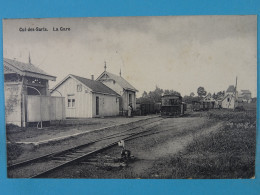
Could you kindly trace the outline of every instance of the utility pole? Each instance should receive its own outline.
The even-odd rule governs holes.
[[[236,80],[235,89],[234,102],[234,108],[233,109],[235,110],[237,99],[237,77],[236,75]]]

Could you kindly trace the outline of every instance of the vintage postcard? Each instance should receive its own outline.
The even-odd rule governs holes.
[[[9,178],[81,178],[158,179],[196,179],[255,178],[256,126],[257,70],[257,15],[216,15],[214,16],[164,16],[130,17],[61,18],[21,19],[3,19],[3,54],[7,157],[7,172]]]

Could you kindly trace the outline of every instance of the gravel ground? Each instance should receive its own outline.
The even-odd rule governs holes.
[[[96,118],[74,119],[67,119],[60,124],[53,124],[49,127],[45,127],[42,129],[38,129],[35,127],[22,128],[18,128],[8,129],[7,134],[6,133],[8,142],[36,142],[51,139],[58,137],[67,136],[78,133],[91,131],[91,130],[123,124],[133,122],[154,116],[137,116],[132,118],[120,117],[116,117]]]
[[[108,163],[110,158],[116,158],[120,157],[121,147],[115,147],[105,151],[98,156],[96,156],[97,162],[93,163],[85,162],[72,166],[66,167],[49,175],[48,178],[157,178],[155,177],[162,178],[164,177],[158,173],[158,175],[150,175],[149,168],[153,167],[154,163],[159,161],[164,158],[169,158],[174,155],[183,150],[196,138],[204,137],[216,132],[222,128],[222,123],[211,120],[204,117],[186,117],[182,118],[170,118],[163,120],[159,126],[155,126],[153,130],[162,131],[161,133],[139,138],[137,139],[126,142],[126,148],[137,158],[132,162],[128,163],[128,166],[119,166],[119,163]]]

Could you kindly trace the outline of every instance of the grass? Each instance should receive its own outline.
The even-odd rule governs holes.
[[[13,160],[15,159],[23,153],[24,149],[18,144],[13,143],[9,143],[8,145],[7,143],[7,159],[8,161]]]
[[[208,112],[207,116],[212,119],[223,121],[225,121],[225,126],[216,133],[204,138],[195,138],[193,143],[184,151],[172,157],[165,158],[155,163],[149,174],[148,178],[223,178],[252,178],[255,174],[255,161],[256,139],[256,111],[246,112],[235,112],[228,110],[214,110]]]

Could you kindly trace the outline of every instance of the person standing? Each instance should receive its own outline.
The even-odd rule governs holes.
[[[132,108],[131,104],[129,104],[128,109],[128,117],[131,117],[132,115]]]

